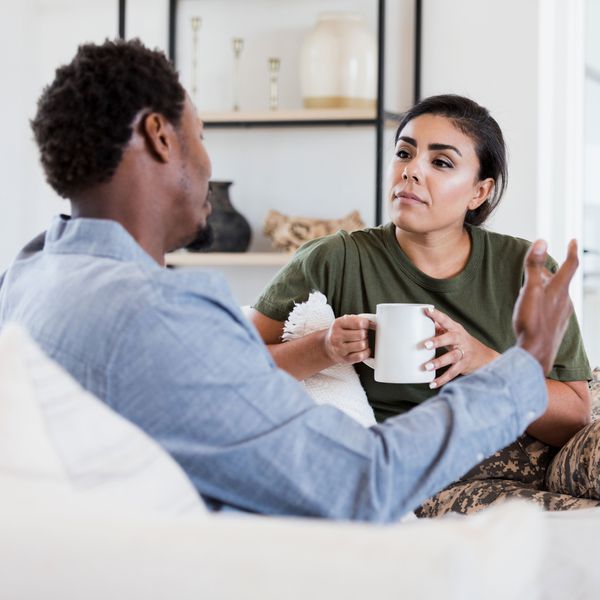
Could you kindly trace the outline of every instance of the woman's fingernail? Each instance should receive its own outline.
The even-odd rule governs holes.
[[[433,313],[434,309],[434,307],[430,306],[428,308],[427,306],[427,310],[429,313]]]
[[[431,371],[435,368],[434,367],[433,363],[430,362],[425,365],[425,369],[428,371]]]
[[[431,341],[426,341],[424,344],[426,349],[432,349],[433,347],[433,342]]]
[[[433,389],[437,388],[437,383],[435,382],[431,382],[429,385],[430,390],[431,389]]]

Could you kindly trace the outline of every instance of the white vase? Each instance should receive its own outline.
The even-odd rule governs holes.
[[[301,88],[304,106],[308,108],[375,108],[377,73],[377,46],[374,36],[368,29],[362,16],[355,13],[332,12],[319,14],[315,27],[305,36],[300,55],[300,70]]]

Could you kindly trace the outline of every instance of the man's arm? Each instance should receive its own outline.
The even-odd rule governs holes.
[[[395,520],[456,479],[481,460],[514,440],[546,407],[545,372],[550,370],[570,308],[566,289],[577,260],[570,251],[566,270],[560,271],[549,284],[537,278],[538,255],[528,257],[530,274],[515,311],[515,328],[521,348],[515,348],[477,372],[447,386],[438,396],[405,414],[368,429],[331,406],[317,406],[293,378],[276,368],[253,328],[245,321],[228,296],[210,293],[210,284],[195,275],[188,282],[197,286],[195,303],[191,292],[171,310],[141,311],[135,326],[143,340],[129,334],[120,348],[128,368],[116,370],[112,384],[120,388],[112,395],[126,400],[117,409],[157,439],[179,462],[205,499],[215,507],[226,505],[260,513],[315,516],[385,522]]]

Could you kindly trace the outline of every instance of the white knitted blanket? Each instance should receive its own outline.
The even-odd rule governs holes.
[[[337,364],[322,371],[306,379],[303,383],[307,391],[318,404],[330,404],[341,410],[366,427],[376,424],[373,411],[367,400],[367,396],[353,367],[347,364]],[[312,332],[328,328],[335,318],[333,311],[326,298],[321,292],[315,291],[310,294],[306,302],[295,305],[284,326],[284,332],[282,338],[284,342],[302,337]]]

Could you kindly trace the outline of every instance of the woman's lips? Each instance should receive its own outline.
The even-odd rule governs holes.
[[[395,199],[397,199],[401,204],[408,205],[426,205],[427,203],[418,196],[414,194],[407,192],[399,192],[394,194]]]

